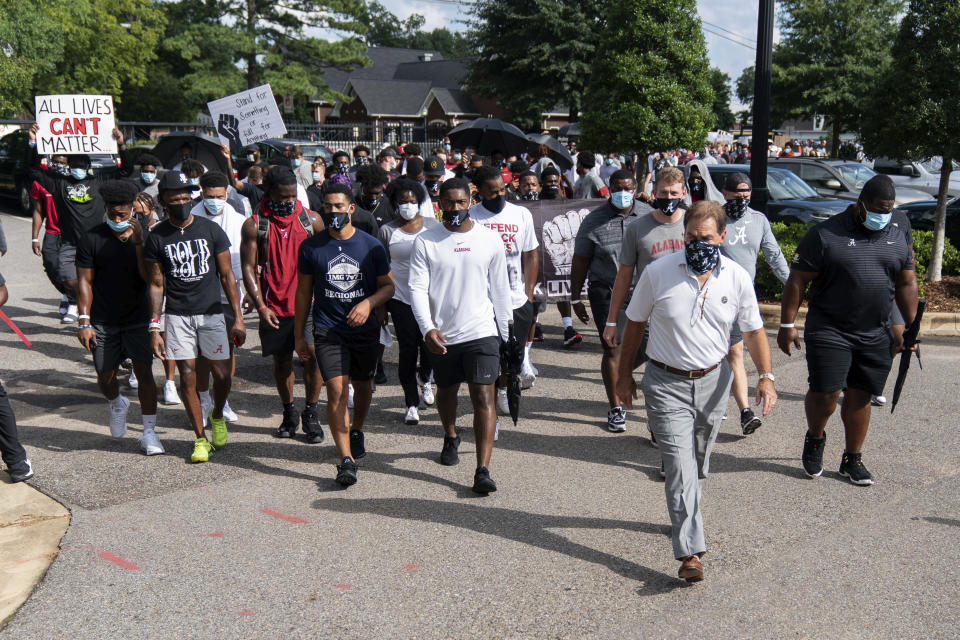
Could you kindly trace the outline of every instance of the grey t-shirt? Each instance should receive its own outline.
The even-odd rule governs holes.
[[[573,198],[578,199],[585,199],[605,197],[606,187],[598,176],[591,171],[586,174],[578,180],[574,186]]]
[[[665,224],[658,221],[651,210],[640,215],[637,221],[628,228],[624,235],[620,258],[620,265],[635,267],[634,282],[639,278],[645,268],[651,263],[659,258],[685,249],[683,217],[673,223]]]
[[[785,283],[789,275],[789,267],[780,247],[772,231],[768,220],[764,214],[749,208],[746,213],[737,221],[728,218],[726,229],[726,238],[722,249],[723,253],[747,270],[752,280],[755,280],[757,255],[760,250],[764,252],[764,257],[778,279]]]
[[[651,211],[650,206],[635,200],[632,210],[625,216],[621,216],[607,201],[584,218],[577,233],[574,248],[574,255],[591,259],[588,275],[591,285],[605,286],[612,289],[620,264],[620,253],[625,232],[643,213]]]

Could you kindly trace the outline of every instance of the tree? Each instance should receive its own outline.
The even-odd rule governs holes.
[[[960,31],[960,4],[953,0],[912,0],[901,23],[893,47],[893,63],[872,93],[874,97],[864,124],[865,150],[871,155],[903,158],[942,157],[942,165],[935,218],[933,251],[927,274],[927,280],[938,282],[941,278],[948,189],[954,161],[960,157],[960,95],[957,85],[960,74],[960,48],[957,44],[957,35]]]
[[[422,30],[426,20],[423,15],[415,13],[403,20],[388,10],[379,2],[373,0],[366,5],[363,21],[368,27],[364,40],[369,46],[396,47],[437,51],[446,58],[460,58],[471,57],[475,53],[468,36],[458,32],[452,32],[444,27],[428,31]]]
[[[730,85],[730,76],[717,68],[710,68],[710,81],[713,91],[714,97],[712,106],[712,110],[714,117],[714,126],[719,129],[726,130],[732,129],[736,121],[736,119],[730,107],[731,94]]]
[[[818,114],[828,116],[832,127],[832,155],[836,157],[839,150],[839,137],[843,129],[859,129],[866,97],[873,93],[880,75],[890,62],[890,44],[896,33],[897,16],[902,11],[904,0],[781,0],[779,19],[781,40],[774,53],[773,74],[772,111],[791,117],[808,118]]]
[[[25,110],[33,110],[34,83],[39,75],[52,72],[57,62],[63,59],[63,40],[49,35],[58,32],[60,23],[52,13],[48,4],[39,0],[1,0],[0,5],[0,58],[0,113],[5,117],[17,117]]]
[[[594,75],[599,60],[595,53],[595,45],[601,34],[600,0],[529,0],[525,2],[503,2],[499,0],[477,0],[471,12],[472,39],[478,54],[470,66],[467,85],[473,93],[494,98],[511,113],[518,125],[530,128],[539,127],[542,112],[566,105],[571,121],[576,121],[583,104],[583,96],[587,80]]]
[[[581,120],[584,147],[608,150],[690,148],[703,148],[713,117],[711,106],[714,100],[705,44],[695,0],[676,0],[668,4],[655,0],[637,0],[633,2],[611,3],[604,16],[602,36],[598,42]]]

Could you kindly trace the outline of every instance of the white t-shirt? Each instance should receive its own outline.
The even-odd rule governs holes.
[[[525,289],[522,267],[522,252],[538,249],[539,245],[530,211],[524,207],[506,201],[503,211],[499,213],[490,212],[481,203],[473,206],[470,210],[471,218],[493,231],[501,238],[505,251],[507,270],[511,293],[511,302],[514,309],[521,307],[528,301]]]
[[[685,253],[680,251],[657,259],[643,270],[626,311],[627,317],[634,322],[648,322],[649,334],[646,353],[649,358],[682,370],[696,370],[708,368],[720,362],[730,350],[729,338],[732,325],[736,321],[743,333],[760,329],[763,325],[752,281],[746,270],[729,258],[721,257],[718,266],[701,289],[695,273],[687,267]]]
[[[395,291],[393,298],[406,304],[410,304],[409,278],[410,268],[410,260],[415,239],[420,234],[439,223],[434,217],[422,218],[422,224],[419,230],[413,233],[409,233],[400,228],[397,221],[392,221],[379,228],[379,238],[387,252],[394,281]]]
[[[229,203],[225,203],[223,209],[219,215],[214,216],[210,214],[201,202],[190,211],[194,216],[207,219],[216,224],[225,232],[230,242],[230,254],[232,271],[237,282],[238,294],[242,300],[243,294],[241,286],[243,282],[240,253],[242,242],[242,228],[246,218],[235,210]],[[221,291],[221,304],[227,304],[227,298],[225,293]]]
[[[482,338],[499,336],[507,340],[512,313],[503,244],[497,234],[475,222],[467,232],[451,232],[441,223],[418,235],[414,242],[410,263],[409,287],[413,312],[423,335],[434,329],[439,330],[449,344],[458,344]]]

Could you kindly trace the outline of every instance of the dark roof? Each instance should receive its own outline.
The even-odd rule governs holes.
[[[479,114],[479,111],[472,98],[458,89],[451,89],[440,87],[433,87],[432,91],[440,105],[446,114]]]
[[[365,54],[373,63],[367,67],[359,67],[350,73],[331,67],[326,69],[323,74],[324,81],[335,91],[342,91],[346,85],[347,79],[368,79],[389,80],[394,79],[399,65],[415,63],[422,63],[422,59],[425,54],[431,56],[433,60],[443,60],[442,55],[438,52],[426,50],[388,47],[368,47]],[[320,102],[319,96],[314,96],[312,101]],[[403,78],[407,79],[418,80],[422,78]]]
[[[410,81],[349,78],[349,85],[366,108],[367,114],[371,116],[419,116],[424,102],[431,88],[430,81]]]
[[[431,82],[432,86],[460,90],[467,73],[467,59],[441,59],[428,62],[418,62],[404,63],[397,65],[393,78],[400,80],[426,80]]]

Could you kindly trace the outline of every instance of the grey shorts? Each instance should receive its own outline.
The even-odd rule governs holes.
[[[230,358],[229,338],[223,313],[219,314],[184,316],[167,314],[165,320],[165,330],[166,358],[173,361],[195,359],[201,354],[209,360],[225,360]]]
[[[92,324],[96,338],[96,344],[93,349],[93,358],[96,371],[100,373],[117,369],[126,356],[135,362],[148,364],[152,362],[152,347],[147,322],[137,324],[119,325]]]
[[[61,239],[59,250],[58,276],[61,283],[67,283],[78,279],[76,268],[76,246],[73,244]]]

